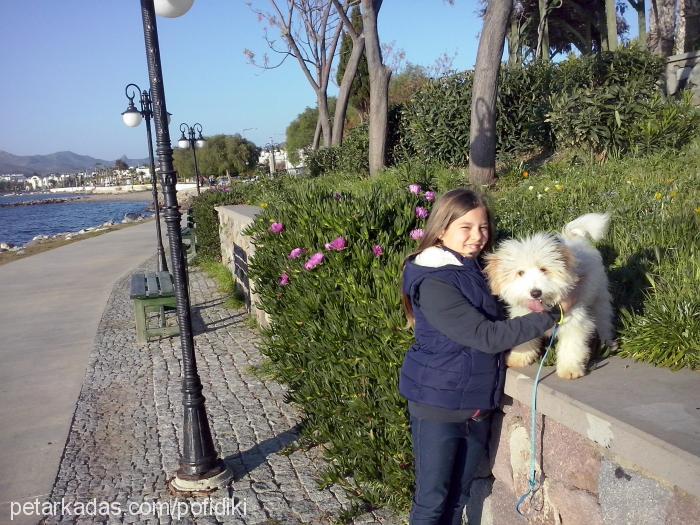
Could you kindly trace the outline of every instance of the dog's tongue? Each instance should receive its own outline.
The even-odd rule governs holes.
[[[544,310],[544,306],[542,302],[538,300],[534,299],[529,299],[531,300],[528,300],[527,306],[531,311],[536,312],[543,312]]]

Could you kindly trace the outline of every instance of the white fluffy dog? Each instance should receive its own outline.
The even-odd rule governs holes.
[[[561,236],[544,233],[537,233],[522,240],[513,239],[502,242],[495,252],[486,256],[487,264],[485,269],[493,292],[501,297],[509,305],[510,317],[518,317],[533,311],[542,311],[546,305],[554,305],[569,296],[576,302],[567,314],[557,332],[556,369],[558,376],[569,379],[575,379],[585,374],[590,352],[590,339],[596,330],[602,344],[613,339],[611,298],[608,288],[608,281],[600,253],[588,240],[599,241],[607,232],[610,216],[606,214],[591,213],[582,216],[565,225]],[[538,338],[513,348],[506,360],[509,367],[520,367],[528,365],[537,359],[542,340]]]

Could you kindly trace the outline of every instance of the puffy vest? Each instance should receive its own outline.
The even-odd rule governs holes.
[[[491,321],[504,319],[504,312],[497,300],[490,292],[488,285],[476,259],[464,258],[450,250],[443,250],[457,257],[461,265],[452,264],[436,267],[421,266],[412,261],[408,262],[404,271],[403,290],[410,298],[415,318],[415,343],[406,354],[400,373],[399,390],[404,397],[412,401],[448,409],[493,409],[500,405],[506,370],[504,353],[488,354],[455,342],[430,325],[421,311],[418,289],[422,281],[428,277],[435,278],[452,285],[477,309]],[[465,326],[466,331],[474,328]]]

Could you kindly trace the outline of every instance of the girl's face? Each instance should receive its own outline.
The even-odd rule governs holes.
[[[439,238],[444,246],[460,254],[465,257],[474,258],[478,256],[488,242],[489,234],[489,223],[486,209],[482,207],[478,207],[471,210],[452,222],[442,233]]]

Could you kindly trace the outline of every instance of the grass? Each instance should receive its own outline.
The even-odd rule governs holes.
[[[236,285],[236,281],[228,267],[221,263],[211,260],[205,259],[200,261],[199,265],[202,270],[215,280],[221,293],[225,295],[224,306],[232,310],[239,310],[245,306],[245,298],[242,292]]]

